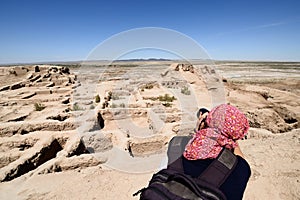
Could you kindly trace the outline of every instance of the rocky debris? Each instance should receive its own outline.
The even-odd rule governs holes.
[[[105,102],[102,103],[102,109],[104,109],[108,107],[109,105],[108,101],[106,99]]]
[[[58,68],[54,66],[53,66],[49,68],[48,72],[58,73],[56,72],[58,72]]]
[[[231,103],[236,106],[243,110],[247,117],[249,121],[250,127],[257,128],[265,129],[274,133],[281,133],[286,132],[299,127],[299,122],[300,118],[297,114],[297,110],[299,106],[299,102],[292,100],[297,98],[296,95],[268,87],[253,85],[255,84],[242,84],[229,82],[227,87],[230,87],[229,90],[228,98]],[[252,98],[248,100],[244,100],[249,98],[250,95]],[[235,98],[231,98],[232,95]]]
[[[75,85],[72,86],[72,89],[75,89],[81,86],[81,83],[78,83],[74,82]]]
[[[291,125],[287,124],[280,116],[277,112],[272,109],[266,108],[265,109],[261,109],[251,110],[246,113],[246,115],[248,118],[250,126],[254,128],[262,128],[270,131],[274,133],[279,133],[286,132],[292,130],[292,129]],[[267,123],[265,123],[266,119],[270,119],[271,120]]]
[[[19,151],[23,151],[32,147],[34,144],[30,143],[22,143],[16,147],[20,148],[19,149]]]
[[[30,71],[27,67],[22,66],[21,69],[25,71],[26,73]]]
[[[36,95],[38,93],[34,92],[30,92],[32,93],[26,94],[25,95],[20,98],[22,99],[28,99]]]
[[[93,133],[86,133],[82,138],[82,140],[87,149],[90,153],[95,153],[104,152],[109,150],[112,149],[113,145],[112,140],[112,134],[109,134],[105,135],[101,133],[97,132]]]
[[[165,80],[161,82],[162,86],[165,86],[169,88],[176,88],[185,87],[187,85],[187,81],[183,80],[185,81],[181,80]]]
[[[70,74],[70,71],[68,67],[62,67],[61,70],[62,73],[66,74]]]
[[[45,86],[47,87],[51,87],[55,86],[54,82],[50,82],[50,83]]]
[[[13,101],[9,101],[11,102],[0,102],[0,106],[13,106],[17,105],[17,102]]]
[[[33,73],[32,73],[28,74],[29,75],[25,78],[28,80],[32,79],[33,77]]]
[[[51,75],[50,73],[47,73],[43,75],[43,79],[47,79],[47,78],[51,77]],[[47,81],[51,81],[51,78],[50,79]]]
[[[103,129],[105,125],[104,120],[101,113],[99,111],[97,114],[97,121],[100,128],[101,129]]]
[[[48,122],[31,123],[25,122],[16,124],[10,123],[2,124],[0,128],[0,137],[9,137],[16,134],[21,134],[21,135],[36,131],[57,131],[72,130],[76,129],[76,125],[74,123],[68,122],[52,122],[46,121]]]
[[[20,157],[22,154],[22,152],[34,146],[38,139],[34,138],[22,138],[18,137],[13,139],[11,138],[6,138],[0,143],[0,147],[2,152],[0,154],[0,168],[6,166],[20,158]]]
[[[103,118],[101,113],[99,112],[96,113],[96,114],[92,111],[90,111],[90,115],[85,115],[87,116],[83,119],[82,120],[79,116],[76,120],[80,123],[79,131],[83,133],[87,132],[91,132],[98,131],[104,128],[104,118]],[[83,122],[85,123],[82,123]]]
[[[113,117],[114,113],[111,111],[107,110],[103,110],[102,112],[101,110],[101,115],[105,120],[109,120],[113,119]]]
[[[25,74],[29,71],[27,68],[21,67],[14,67],[9,70],[9,74],[14,74],[16,76],[21,76]]]
[[[72,111],[71,108],[67,107],[67,108],[63,110],[63,113],[68,113]]]
[[[40,77],[41,79],[41,75],[39,74],[35,76],[30,79],[31,82],[33,82],[39,79]]]
[[[215,74],[216,73],[215,69],[210,66],[204,66],[204,68],[201,68],[201,70],[203,74],[208,74],[206,73],[211,74]]]
[[[8,181],[23,175],[35,169],[44,163],[56,157],[56,154],[63,149],[61,145],[56,138],[52,138],[46,142],[37,149],[30,154],[25,155],[14,162],[10,163],[9,165],[2,168],[0,172],[0,180],[1,182]]]
[[[48,69],[48,73],[53,73],[66,74],[70,74],[70,69],[68,67],[62,66],[64,67],[58,66],[52,66]]]
[[[0,92],[3,91],[11,89],[10,88],[9,84],[8,86],[3,86],[0,88]]]
[[[0,142],[0,147],[3,152],[6,152],[13,149],[17,149],[21,151],[22,151],[31,147],[39,140],[35,138],[27,138],[23,139],[23,138],[18,137],[15,139],[9,139],[9,141],[6,137],[6,140],[2,140],[1,144]]]
[[[52,88],[51,90],[47,88],[48,89],[40,89],[35,92],[39,95],[46,95],[54,93],[53,92]],[[42,100],[45,102],[46,102],[46,100]]]
[[[29,172],[34,173],[37,168],[43,168],[53,161],[58,161],[56,155],[62,155],[62,161],[59,161],[59,168],[52,167],[53,171],[61,169],[66,170],[87,166],[94,166],[104,161],[91,159],[91,157],[79,156],[83,154],[88,155],[89,152],[81,139],[77,141],[72,140],[70,135],[65,133],[69,130],[75,130],[78,126],[70,120],[66,121],[71,115],[69,106],[65,105],[70,103],[70,95],[73,85],[77,79],[76,75],[70,73],[69,67],[49,66],[29,66],[28,68],[16,67],[9,67],[0,71],[4,75],[10,76],[8,82],[1,82],[0,91],[7,91],[2,93],[0,105],[4,108],[4,112],[0,115],[0,119],[4,119],[0,126],[0,137],[2,138],[0,144],[0,150],[5,152],[0,153],[0,181],[10,181]],[[33,110],[33,103],[38,102],[48,102],[53,111],[50,110],[39,115]],[[39,136],[41,131],[49,131],[49,136],[45,136],[42,140],[47,140],[43,144]],[[106,149],[113,145],[108,136],[102,139],[111,143],[105,147],[100,146],[94,149],[98,150],[102,148]],[[94,137],[94,139],[90,139],[90,143],[97,143],[97,141],[102,141],[101,138]],[[8,91],[10,90],[16,90],[21,88],[20,92]],[[53,94],[50,99],[45,95]],[[92,120],[98,124],[96,117]],[[69,87],[65,87],[64,83],[68,83]],[[35,101],[29,99],[35,96]],[[51,107],[57,103],[58,107]],[[53,138],[59,135],[57,134],[62,134],[57,138]],[[77,133],[71,131],[73,135]],[[35,137],[40,139],[31,139]]]
[[[43,78],[41,77],[34,82],[39,83],[43,82]]]
[[[66,98],[60,102],[63,104],[69,104],[70,102],[70,98]]]
[[[79,102],[83,105],[92,105],[93,103],[93,101],[91,100],[84,100],[86,101],[83,100]]]
[[[106,96],[104,98],[104,102],[102,104],[102,109],[108,108],[109,104],[109,103],[111,100],[113,96],[113,95],[112,91],[108,91],[110,92],[107,92]]]
[[[173,126],[172,130],[176,135],[181,136],[189,135],[193,135],[194,133],[195,124],[177,124]]]
[[[194,67],[194,66],[190,64],[178,63],[174,63],[169,66],[175,70],[175,71],[179,71],[180,69],[180,68],[184,71],[188,71],[192,73],[193,73],[195,72]]]
[[[0,169],[6,166],[20,158],[20,154],[16,154],[6,153],[5,155],[1,155],[0,158]]]
[[[45,119],[47,119],[50,120],[48,119],[53,120],[64,121],[70,117],[70,115],[66,114],[57,114],[59,115],[51,116],[50,116]]]
[[[28,117],[27,113],[26,115],[15,116],[14,118],[7,120],[7,122],[12,122],[23,121]]]
[[[273,138],[276,136],[273,133],[265,129],[255,128],[250,128],[247,135],[247,139],[262,139]]]
[[[140,109],[133,109],[135,110],[130,110],[129,113],[129,115],[133,118],[147,117],[148,112],[146,111],[148,110]]]
[[[106,158],[98,157],[96,158],[94,155],[90,154],[82,154],[82,155],[66,158],[62,157],[57,159],[45,166],[38,170],[37,174],[46,174],[50,173],[66,171],[71,170],[80,170],[89,167],[97,166],[106,162],[107,160]]]
[[[79,169],[79,170],[82,169],[89,167],[97,166],[106,162],[106,159],[101,159],[97,157],[97,159],[94,155],[88,154],[84,154],[82,155],[76,156],[68,158],[60,159],[57,160],[52,163],[51,165],[47,166],[46,166],[40,170],[39,170],[37,174],[45,174],[57,172],[72,170]]]
[[[297,117],[297,115],[293,112],[292,112],[285,107],[283,106],[274,106],[273,108],[278,114],[285,122],[286,123],[292,125],[296,128],[299,128],[299,123]]]
[[[40,70],[39,66],[35,66],[34,71],[36,72],[40,72]]]
[[[6,71],[9,71],[9,74],[13,74],[18,77],[18,81],[19,80],[24,76],[24,78],[23,82],[14,83],[14,84],[10,86],[10,89],[13,90],[18,89],[22,87],[29,87],[36,86],[40,87],[41,86],[52,87],[55,85],[62,85],[67,82],[69,86],[70,85],[75,84],[76,76],[76,75],[70,73],[70,71],[68,67],[51,66],[52,67],[42,66],[43,67],[37,66],[33,67],[33,66],[28,68],[20,67],[15,67],[7,69]],[[7,86],[0,88],[0,91],[8,90]],[[44,83],[45,81],[45,84],[36,84],[39,83]],[[51,83],[46,83],[49,82]]]
[[[99,159],[99,157],[95,158],[95,156],[90,154],[85,154],[77,156],[76,156],[61,160],[61,161],[56,164],[59,166],[60,166],[62,172],[63,171],[77,169],[81,169],[89,167],[96,166],[100,164],[102,164],[106,162],[106,159]]]
[[[32,67],[28,74],[31,74],[30,80],[38,75],[42,76],[34,81],[23,80],[28,91],[35,91],[38,95],[31,99],[17,100],[31,93],[26,93],[26,88],[19,89],[22,92],[9,91],[0,93],[4,98],[0,104],[5,112],[11,108],[6,106],[12,106],[12,109],[17,110],[19,114],[13,113],[13,119],[10,123],[4,122],[0,125],[0,137],[1,135],[0,149],[6,153],[0,153],[0,163],[4,169],[0,169],[0,176],[11,180],[23,174],[27,177],[33,174],[42,174],[75,169],[76,172],[68,172],[68,174],[74,174],[86,167],[99,166],[88,170],[98,170],[100,164],[106,162],[104,158],[100,160],[94,157],[99,154],[109,156],[116,148],[128,151],[132,157],[146,156],[165,151],[170,135],[184,135],[193,134],[193,129],[196,123],[185,120],[181,124],[180,119],[185,119],[180,110],[172,111],[160,105],[161,103],[150,98],[159,94],[159,86],[151,91],[147,84],[149,80],[140,82],[138,90],[145,85],[145,92],[139,92],[142,98],[147,97],[148,108],[145,103],[135,102],[126,104],[125,108],[119,108],[110,109],[114,103],[119,105],[128,99],[122,100],[123,96],[127,98],[135,91],[125,85],[115,86],[121,83],[110,82],[104,90],[96,88],[97,93],[101,94],[101,104],[97,105],[89,119],[80,119],[88,109],[70,113],[72,95],[71,91],[79,82],[74,83],[77,77],[55,66],[49,73],[47,68],[40,67],[40,72],[34,72]],[[293,128],[298,124],[299,118],[294,110],[289,114],[291,107],[282,108],[275,103],[276,97],[271,91],[250,93],[242,101],[236,96],[241,94],[237,89],[235,98],[242,102],[247,102],[247,106],[242,107],[248,114],[253,116],[251,123],[261,127],[272,119],[276,119],[271,127],[276,131],[274,127],[277,122],[281,128],[277,131],[285,131],[284,127]],[[43,149],[39,145],[44,138],[53,137],[53,135],[65,137],[56,139],[61,147],[57,148],[53,145],[48,145],[55,153],[50,153],[51,157],[44,162],[35,161],[32,157]],[[186,82],[171,78],[157,84],[176,88],[180,89],[181,85],[192,84],[192,88],[196,90],[201,86],[198,79],[192,78],[196,76],[187,72],[183,74],[187,78]],[[13,138],[37,137],[40,141],[33,143],[25,142],[17,144],[9,148],[4,141],[13,134]],[[133,129],[118,131],[121,124],[117,120],[127,123],[129,119],[146,132],[139,135]],[[248,137],[263,140],[271,138],[274,134],[268,131],[265,132],[251,128]],[[34,108],[30,104],[38,101],[47,103],[47,109],[39,113],[31,110]],[[93,93],[89,96],[82,93],[76,93],[80,95],[79,99],[88,104],[93,101]],[[88,127],[82,132],[75,130],[78,121]],[[167,125],[160,129],[154,126],[162,121]],[[109,108],[97,112],[103,102]],[[260,104],[256,107],[257,103],[253,99],[263,102],[268,102],[268,106]],[[165,76],[172,76],[179,73],[171,70]],[[178,71],[192,70],[178,65]],[[115,98],[114,93],[121,98],[113,102],[107,101]],[[209,85],[208,89],[215,90],[219,85]],[[73,123],[69,116],[78,115]],[[17,106],[10,104],[9,98],[16,102]],[[119,75],[122,79],[110,79],[116,81],[122,81],[126,79]],[[148,112],[153,112],[156,118],[151,118]],[[51,130],[45,134],[36,130]],[[110,96],[105,89],[113,91]],[[47,84],[56,84],[47,89]],[[23,118],[24,113],[28,113],[29,117]],[[140,136],[146,136],[150,138],[134,138]],[[205,97],[206,93],[201,94],[200,98]],[[16,79],[22,77],[10,75]],[[203,104],[202,99],[196,102]],[[135,82],[130,79],[127,83]],[[106,101],[103,99],[106,93]],[[297,101],[293,102],[297,107]],[[269,109],[275,112],[265,111]],[[118,91],[113,90],[116,86]],[[13,83],[2,83],[11,85]],[[230,80],[224,83],[229,84]],[[74,131],[64,131],[70,129]],[[223,83],[221,78],[219,82]]]
[[[76,135],[68,140],[65,145],[64,150],[64,156],[68,157],[72,157],[72,156],[84,154],[89,153],[89,152],[86,147],[82,139]]]
[[[130,118],[146,118],[148,114],[147,110],[136,107],[136,109],[123,109],[125,108],[110,110],[111,111],[105,110],[101,112],[101,113],[105,120],[109,121],[114,120],[118,120]]]
[[[170,123],[179,122],[181,119],[181,115],[179,114],[173,114],[171,115],[165,115],[167,116],[163,117],[163,121],[166,123]]]
[[[10,87],[11,90],[15,90],[26,86],[25,85],[23,82],[17,82],[19,83],[15,83],[12,85]]]
[[[255,128],[260,128],[265,129],[274,133],[281,133],[286,132],[299,127],[299,118],[296,112],[298,106],[297,102],[287,99],[294,99],[293,95],[288,95],[287,92],[278,91],[267,87],[244,84],[242,85],[234,83],[229,83],[228,86],[230,86],[229,100],[236,106],[244,110],[247,117],[249,121],[250,127]],[[286,103],[282,105],[281,99],[284,94]],[[253,97],[247,101],[243,100],[249,96]],[[269,122],[267,124],[265,119],[273,119],[271,120],[266,120]],[[232,99],[231,96],[236,96]],[[248,109],[251,107],[253,109]]]
[[[12,121],[13,122],[17,122],[18,120],[22,121],[20,120],[27,118],[23,116],[27,115],[28,117],[29,113],[30,112],[18,112],[17,108],[12,110],[8,110],[10,111],[4,113],[2,114],[4,115],[0,116],[0,120],[2,123],[3,125],[6,122]],[[0,126],[1,128],[1,123]],[[7,104],[6,105],[7,107]]]
[[[128,141],[127,146],[127,148],[131,156],[145,156],[157,153],[159,153],[165,150],[168,139],[166,136],[156,135],[157,136],[154,136],[146,138],[132,138]]]
[[[36,144],[37,139],[27,138],[25,139],[24,139],[4,141],[0,144],[1,151],[3,151],[0,154],[0,168],[6,166],[15,161],[21,157],[23,151],[27,150],[34,146],[35,142]]]
[[[9,74],[13,74],[13,75],[17,76],[17,74],[15,70],[14,69],[14,68],[10,69],[9,70]]]
[[[8,102],[0,102],[0,106],[3,106],[4,107],[9,105]]]
[[[184,71],[188,71],[192,73],[194,73],[194,69],[193,65],[189,64],[183,64],[182,69]]]

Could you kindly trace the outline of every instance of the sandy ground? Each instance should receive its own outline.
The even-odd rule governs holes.
[[[25,86],[17,89],[8,89],[0,91],[1,99],[1,132],[0,145],[1,150],[0,187],[0,199],[139,199],[131,195],[147,185],[153,172],[133,173],[131,169],[115,170],[108,167],[104,158],[97,159],[83,150],[74,127],[74,113],[65,111],[73,106],[72,102],[84,99],[92,99],[94,94],[87,93],[76,98],[74,90],[79,90],[78,83],[67,78],[73,75],[61,73],[53,86],[49,87],[49,83],[54,81],[57,74],[53,72],[50,81],[48,77],[38,82],[27,79],[28,72],[18,71],[17,79],[13,79],[15,75],[11,72],[7,76],[7,71],[2,68],[1,87],[10,86],[16,82],[27,80]],[[300,199],[300,131],[299,122],[300,104],[299,100],[300,80],[299,67],[291,64],[269,63],[248,63],[217,63],[217,70],[224,78],[224,85],[227,102],[239,107],[248,116],[251,126],[248,139],[240,141],[240,145],[251,168],[252,174],[244,195],[244,199]],[[143,145],[148,147],[145,151],[150,151],[158,146],[165,145],[168,139],[178,131],[167,133],[164,140],[154,139],[139,143],[121,132],[117,135],[111,132],[119,125],[111,122],[105,127],[103,135],[100,139],[102,146],[98,147],[102,151],[106,151],[111,145],[119,145],[123,148],[132,143],[133,153],[141,151]],[[181,75],[188,81],[197,97],[197,107],[203,106],[209,108],[212,103],[204,79],[195,79],[195,75],[180,71]],[[133,123],[143,128],[148,125],[138,117],[147,119],[147,115],[141,111],[130,113],[138,119]],[[118,74],[113,80],[108,80],[109,87],[117,88],[121,86],[117,81],[122,74]],[[137,102],[144,96],[151,96],[151,89],[141,93],[137,93],[136,98],[133,102]],[[46,108],[39,112],[33,110],[33,102],[41,102]],[[173,118],[182,115],[175,109],[171,111],[167,110],[167,116],[172,115]],[[170,122],[166,121],[168,125],[164,129],[174,129],[179,122]],[[102,105],[88,102],[79,106],[88,107],[92,105],[100,109]],[[28,169],[32,166],[25,163],[31,162],[37,165],[34,169]],[[99,92],[103,97],[106,91],[98,87]],[[109,115],[102,113],[104,118],[114,119]],[[153,97],[159,92],[158,88],[154,88]],[[71,97],[70,103],[61,103]],[[50,67],[46,65],[45,72],[41,71],[45,74]],[[39,72],[34,72],[32,76],[36,76]],[[122,100],[117,100],[116,103],[121,104]],[[188,105],[186,109],[195,109]],[[28,68],[30,73],[34,68]],[[31,96],[32,91],[37,94]]]

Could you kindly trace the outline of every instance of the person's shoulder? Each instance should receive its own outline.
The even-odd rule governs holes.
[[[248,162],[246,161],[247,160],[242,157],[238,155],[236,155],[236,156],[238,160],[238,162],[240,162],[246,165],[250,168],[250,166]]]
[[[242,157],[238,155],[237,154],[238,164],[236,164],[240,167],[237,167],[241,170],[242,170],[248,174],[249,174],[250,177],[251,173],[251,169],[249,163]]]

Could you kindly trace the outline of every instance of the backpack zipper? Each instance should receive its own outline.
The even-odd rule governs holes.
[[[206,196],[206,198],[220,199],[218,198],[220,197],[209,192],[201,191],[201,189],[200,189],[198,184],[193,181],[188,177],[184,178],[186,179],[183,178],[184,181],[188,183],[188,185],[192,186],[192,188],[189,188],[195,191],[194,192],[197,196],[202,195]],[[181,174],[175,174],[175,179],[178,178],[182,179],[183,175]],[[211,190],[210,189],[204,186],[201,186],[205,189]]]

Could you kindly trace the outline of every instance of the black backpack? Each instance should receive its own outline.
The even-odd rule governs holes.
[[[195,178],[185,174],[184,171],[182,161],[182,154],[187,143],[191,137],[189,136],[176,136],[170,141],[168,149],[168,165],[167,169],[160,170],[160,171],[153,175],[149,183],[148,187],[142,189],[133,195],[135,196],[140,193],[140,199],[143,200],[215,200],[226,200],[226,197],[219,188],[234,169],[237,163],[237,157],[228,149],[224,148],[219,155],[207,168],[199,177]]]

